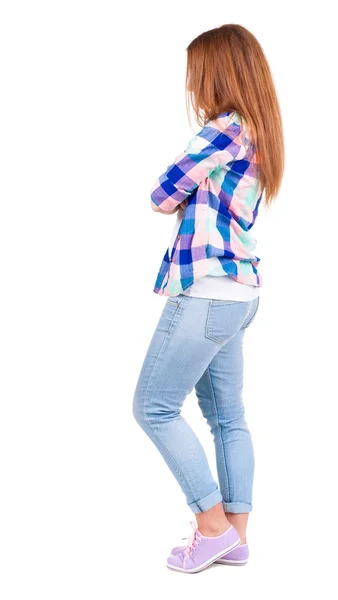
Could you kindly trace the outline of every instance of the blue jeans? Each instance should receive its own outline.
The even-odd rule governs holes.
[[[133,414],[139,424],[159,450],[183,491],[188,505],[194,513],[204,512],[222,501],[226,513],[246,513],[252,511],[252,490],[254,467],[254,457],[251,436],[245,419],[242,398],[243,372],[243,338],[246,329],[254,319],[258,309],[259,297],[249,301],[214,300],[180,295],[167,299],[150,343],[138,378],[133,401]],[[190,426],[180,413],[184,400],[194,387],[200,408],[213,434],[216,454],[218,483],[213,478],[204,450]]]

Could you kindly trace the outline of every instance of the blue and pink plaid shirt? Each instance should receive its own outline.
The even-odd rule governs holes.
[[[217,119],[208,121],[204,127],[190,140],[185,151],[179,154],[152,186],[151,191],[151,200],[164,211],[170,211],[184,200],[188,201],[178,232],[171,249],[168,247],[161,263],[153,291],[159,295],[176,296],[189,287],[199,278],[205,275],[228,276],[243,284],[262,286],[262,279],[257,268],[260,259],[252,253],[257,245],[251,229],[255,221],[261,199],[254,145],[246,135],[246,129],[240,122],[237,111],[227,111],[220,114]]]

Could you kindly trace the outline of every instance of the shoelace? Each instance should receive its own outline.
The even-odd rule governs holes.
[[[190,525],[192,526],[193,530],[188,540],[188,542],[184,551],[186,559],[187,558],[191,557],[191,556],[193,552],[199,544],[202,539],[202,536],[198,530],[195,523],[191,520]]]

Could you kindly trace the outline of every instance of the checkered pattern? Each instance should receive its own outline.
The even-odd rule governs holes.
[[[161,264],[153,291],[159,295],[175,296],[188,288],[199,278],[205,275],[229,276],[241,283],[262,287],[262,279],[257,269],[259,258],[253,254],[257,242],[250,231],[255,221],[262,196],[259,194],[255,148],[246,135],[246,128],[241,126],[237,111],[227,111],[220,114],[217,119],[209,121],[189,142],[187,147],[155,182],[151,189],[151,200],[164,211],[169,211],[187,198],[188,203],[173,246],[167,249]]]

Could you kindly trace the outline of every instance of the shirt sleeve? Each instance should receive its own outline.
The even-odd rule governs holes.
[[[174,160],[153,184],[150,191],[152,201],[164,211],[169,211],[191,196],[203,180],[209,176],[210,172],[221,164],[226,164],[234,160],[238,155],[241,149],[241,145],[239,141],[239,126],[235,123],[230,124],[230,118],[225,129],[222,131],[210,121],[189,141],[186,149],[176,156]]]

